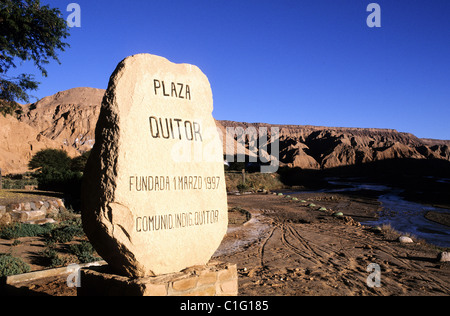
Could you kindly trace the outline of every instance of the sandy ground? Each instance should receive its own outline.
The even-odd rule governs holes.
[[[400,244],[393,235],[377,232],[371,228],[362,226],[357,222],[374,219],[380,207],[375,197],[370,196],[329,194],[324,193],[294,195],[300,200],[294,201],[285,197],[259,194],[235,196],[230,195],[228,199],[229,207],[244,209],[251,213],[252,219],[244,224],[245,218],[237,212],[232,212],[233,223],[213,259],[237,264],[239,273],[239,296],[345,296],[378,295],[382,296],[399,295],[450,295],[450,264],[437,262],[436,258],[441,250],[419,241],[412,244]],[[38,294],[76,296],[76,290],[66,287],[64,278],[43,280],[24,285],[21,291],[16,293],[31,295]],[[374,268],[367,270],[372,263],[380,268],[379,287],[368,287],[367,280],[376,281]],[[333,217],[335,211],[344,212],[344,217]],[[325,207],[328,211],[319,211],[319,207]],[[311,207],[311,202],[317,206]]]
[[[257,241],[247,244],[242,250],[220,255],[217,259],[237,263],[239,268],[239,295],[261,296],[272,295],[292,296],[305,295],[323,296],[336,295],[344,296],[363,295],[450,295],[450,266],[446,263],[437,263],[436,258],[440,251],[434,247],[421,242],[412,244],[402,244],[386,235],[375,232],[371,228],[362,226],[352,218],[365,221],[375,217],[379,206],[375,199],[368,197],[356,197],[325,194],[304,194],[295,196],[308,202],[303,203],[272,195],[229,196],[229,206],[245,208],[257,218],[259,223],[250,223],[246,225],[256,225],[261,233]],[[225,238],[223,246],[236,240],[245,240],[248,233],[252,233],[254,229],[246,230],[244,224],[243,229],[234,231]],[[374,269],[368,269],[370,264],[377,264],[380,268],[380,287],[368,287],[367,282],[368,277],[374,283]],[[335,210],[354,217],[337,218],[332,216]],[[326,207],[329,211],[319,211],[319,207]],[[311,203],[315,203],[317,207],[307,207]]]

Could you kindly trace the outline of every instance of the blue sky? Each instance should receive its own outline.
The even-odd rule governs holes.
[[[366,23],[367,16],[366,7],[372,0],[182,0],[132,0],[126,1],[78,0],[81,10],[81,28],[71,28],[71,35],[66,41],[72,46],[60,55],[61,65],[53,61],[47,68],[49,74],[48,78],[36,77],[42,84],[34,95],[39,98],[75,87],[90,87],[106,89],[109,77],[119,62],[126,57],[138,53],[149,53],[163,56],[176,63],[189,63],[197,65],[209,77],[214,97],[214,114],[215,119],[282,124],[359,127],[392,128],[424,138],[450,139],[450,0],[399,0],[377,1],[381,8],[381,28],[369,28]],[[70,14],[66,9],[71,0],[42,1],[60,9],[65,17]],[[18,70],[29,71],[30,65],[25,64]]]

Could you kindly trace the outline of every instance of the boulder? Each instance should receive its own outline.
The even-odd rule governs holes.
[[[439,254],[437,258],[439,262],[450,262],[450,252],[443,252],[439,253]]]
[[[414,242],[410,237],[406,236],[400,236],[398,239],[399,242],[405,244],[414,243]]]

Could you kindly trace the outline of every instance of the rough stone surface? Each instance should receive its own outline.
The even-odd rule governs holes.
[[[49,148],[66,150],[70,157],[75,157],[79,155],[76,149],[73,148],[52,140],[42,135],[35,129],[11,116],[6,116],[0,115],[0,167],[3,175],[17,173],[24,173],[29,171],[28,164],[34,154],[41,150]]]
[[[402,243],[412,243],[414,242],[410,237],[404,236],[402,236],[398,238],[399,242]]]
[[[105,90],[101,89],[87,88],[81,87],[59,92],[51,96],[48,96],[35,103],[26,105],[23,108],[24,114],[20,116],[20,121],[29,125],[45,137],[60,143],[82,151],[86,151],[91,149],[94,143],[94,133],[95,127],[100,110],[100,106]]]
[[[441,262],[450,262],[450,252],[441,252],[438,256],[438,261]]]
[[[4,226],[16,223],[38,224],[42,224],[50,222],[53,222],[52,218],[57,217],[60,211],[66,209],[63,200],[55,198],[50,200],[42,201],[33,200],[35,201],[14,203],[5,205],[0,205],[0,226]]]
[[[177,272],[190,266],[206,264],[220,244],[227,229],[227,201],[222,152],[222,146],[212,114],[213,107],[212,92],[207,78],[198,67],[187,64],[175,64],[162,57],[144,54],[129,57],[120,63],[111,77],[102,105],[96,129],[95,144],[86,167],[83,189],[83,223],[86,234],[98,252],[117,273],[133,277],[149,276]]]
[[[94,267],[81,269],[81,286],[77,290],[78,296],[188,296],[234,296],[238,295],[238,285],[237,266],[234,264],[226,264],[218,262],[211,262],[206,265],[192,267],[180,272],[160,276],[137,278],[130,278],[113,274],[108,266]]]

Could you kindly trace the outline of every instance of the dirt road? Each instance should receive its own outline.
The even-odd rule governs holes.
[[[250,211],[256,220],[230,232],[223,242],[216,259],[237,263],[239,271],[239,295],[287,295],[379,295],[383,296],[396,295],[450,295],[450,268],[448,263],[440,263],[436,261],[439,250],[422,242],[411,244],[400,244],[391,234],[376,232],[371,228],[362,226],[349,217],[336,217],[332,214],[338,210],[356,217],[374,217],[379,206],[375,200],[325,194],[295,196],[308,201],[302,203],[287,198],[271,195],[246,195],[229,197],[229,206],[242,208]],[[248,240],[239,250],[230,246],[238,240]],[[376,285],[379,280],[380,287],[369,287],[367,282],[369,278],[369,285]],[[319,207],[325,207],[328,211],[319,211]],[[381,274],[376,275],[378,268]]]

